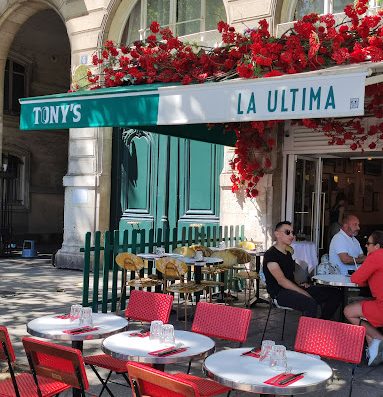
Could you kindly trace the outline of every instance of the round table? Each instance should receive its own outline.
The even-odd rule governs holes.
[[[358,287],[358,285],[350,281],[350,276],[344,275],[331,274],[327,274],[325,275],[317,275],[312,277],[312,278],[316,283],[326,285],[340,287],[347,287],[345,288],[354,287]]]
[[[70,319],[66,319],[58,318],[58,315],[50,315],[37,318],[27,323],[27,332],[31,335],[47,339],[67,341],[72,341],[72,347],[82,350],[84,340],[100,339],[122,331],[126,329],[128,325],[128,321],[124,318],[111,314],[97,313],[93,313],[92,317],[93,321],[93,327],[97,327],[98,329],[90,332],[86,332],[74,335],[62,332],[64,331],[79,328],[81,327],[78,321],[71,322]]]
[[[147,337],[130,336],[134,331],[123,332],[109,337],[104,340],[101,347],[104,352],[117,359],[134,361],[153,364],[160,368],[168,364],[189,361],[193,359],[202,359],[215,351],[215,343],[210,337],[187,331],[175,330],[175,344],[181,343],[185,347],[189,348],[185,351],[167,356],[159,357],[151,355],[149,353],[166,347],[166,345],[160,343],[158,340],[154,341]]]
[[[292,373],[296,373],[305,372],[304,377],[288,386],[284,387],[280,387],[266,384],[264,382],[280,373],[269,367],[267,363],[258,361],[260,359],[249,356],[241,356],[243,352],[249,351],[249,348],[240,348],[220,351],[208,357],[205,361],[203,367],[205,373],[211,378],[224,385],[237,390],[254,393],[284,395],[291,395],[311,392],[323,388],[332,376],[332,370],[330,366],[320,359],[305,354],[292,351],[287,351],[287,357],[288,365]]]

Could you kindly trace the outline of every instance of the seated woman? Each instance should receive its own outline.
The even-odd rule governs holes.
[[[275,245],[268,249],[265,253],[263,263],[263,270],[265,277],[267,290],[271,297],[277,301],[280,306],[288,307],[302,312],[304,316],[313,317],[317,317],[319,307],[321,311],[320,317],[324,319],[329,319],[333,316],[340,304],[342,299],[341,292],[337,289],[332,287],[318,286],[311,286],[306,283],[299,285],[294,281],[294,275],[295,263],[289,250],[290,245],[294,239],[294,231],[290,222],[286,221],[282,221],[277,224],[274,231],[276,241]]]
[[[369,360],[368,365],[376,365],[383,362],[383,335],[376,327],[383,327],[383,231],[374,231],[369,237],[366,244],[368,256],[360,267],[351,275],[351,281],[361,286],[369,285],[373,298],[372,300],[365,300],[349,304],[344,309],[344,314],[351,324],[359,324],[363,317],[368,320],[361,323],[366,329],[366,339],[369,346],[368,349]]]

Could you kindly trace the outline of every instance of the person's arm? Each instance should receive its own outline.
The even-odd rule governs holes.
[[[375,270],[375,262],[373,258],[369,256],[366,259],[363,263],[351,276],[351,281],[359,285],[363,286],[367,285],[368,280],[374,272]]]
[[[361,254],[357,257],[355,257],[355,258],[344,252],[340,253],[338,253],[338,255],[341,261],[345,264],[354,264],[354,258],[356,262],[356,263],[361,264],[359,263],[363,263],[366,257],[364,256],[366,255]]]
[[[312,297],[306,291],[285,277],[285,276],[280,267],[278,263],[274,262],[268,262],[267,265],[268,269],[280,286],[286,289],[292,290],[302,294],[308,297]]]

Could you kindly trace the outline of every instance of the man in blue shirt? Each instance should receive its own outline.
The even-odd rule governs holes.
[[[355,270],[358,264],[361,264],[365,259],[360,243],[355,237],[357,236],[360,229],[359,220],[355,215],[346,215],[343,219],[342,226],[339,232],[335,234],[330,243],[329,254],[330,263],[335,264],[339,267],[341,274],[346,275],[348,274],[348,270]]]

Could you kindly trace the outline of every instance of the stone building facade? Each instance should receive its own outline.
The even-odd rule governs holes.
[[[187,37],[213,45],[218,39],[217,32],[211,32],[211,25],[214,21],[208,8],[213,6],[224,13],[215,17],[224,19],[241,31],[248,27],[256,26],[257,21],[264,18],[268,20],[272,33],[280,32],[295,18],[298,12],[305,11],[306,2],[299,0],[165,0],[161,1],[135,0],[1,0],[0,5],[0,82],[1,92],[10,95],[9,81],[13,81],[15,96],[20,90],[16,80],[9,79],[10,65],[14,67],[11,72],[17,74],[17,67],[23,66],[23,93],[26,97],[68,91],[71,76],[79,65],[91,63],[92,54],[107,40],[119,42],[144,36],[151,15],[161,18]],[[30,236],[48,240],[63,234],[63,239],[56,257],[57,266],[81,268],[83,258],[80,250],[86,231],[106,230],[110,228],[110,206],[112,191],[111,171],[113,161],[111,128],[94,128],[72,129],[68,131],[23,132],[18,129],[18,109],[4,109],[5,96],[0,94],[0,145],[3,154],[20,158],[17,192],[14,205],[13,231],[15,236]],[[281,217],[282,195],[283,142],[279,139],[278,152],[274,159],[274,172],[265,176],[260,186],[260,196],[255,200],[251,201],[232,194],[228,162],[232,155],[232,149],[226,148],[224,152],[224,166],[220,176],[220,225],[245,224],[245,235],[268,246],[271,242],[271,227]],[[198,12],[196,17],[183,10],[187,3],[194,4]],[[327,0],[323,2],[325,9],[318,12],[337,11],[329,8],[333,1]],[[148,10],[149,4],[159,3],[157,13],[151,14]],[[342,6],[344,1],[335,2],[334,8]],[[163,14],[158,11],[163,8],[169,10]]]

